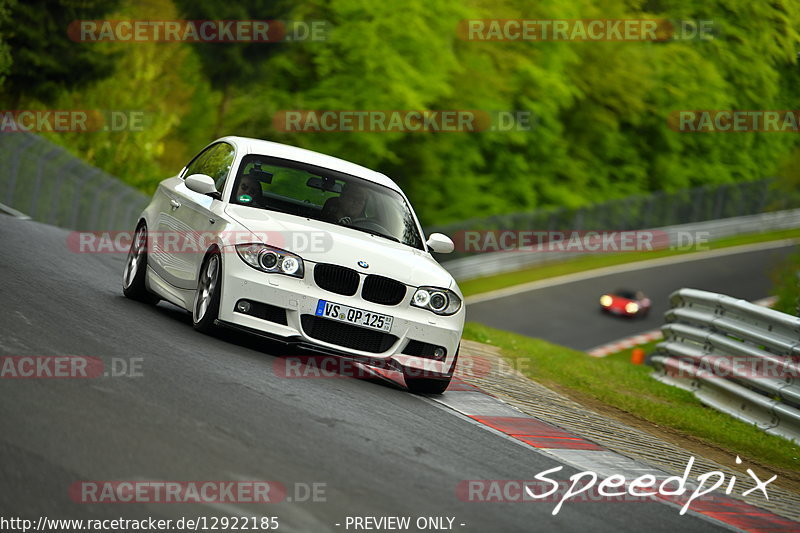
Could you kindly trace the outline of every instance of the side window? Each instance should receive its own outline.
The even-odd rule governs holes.
[[[235,152],[233,146],[227,143],[222,142],[214,145],[208,148],[192,161],[187,168],[183,177],[198,173],[207,175],[214,179],[217,191],[221,191],[230,171]]]
[[[216,146],[211,146],[205,150],[193,159],[189,164],[183,176],[184,178],[194,174],[200,173],[204,173],[202,169],[211,152],[214,150]]]
[[[221,191],[229,174],[235,154],[234,148],[230,144],[224,143],[220,143],[211,148],[209,156],[204,165],[204,174],[211,176],[214,180],[217,191]]]

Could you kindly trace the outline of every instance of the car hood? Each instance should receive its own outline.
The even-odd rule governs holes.
[[[367,274],[376,274],[394,279],[411,286],[427,285],[452,289],[455,283],[451,275],[427,253],[399,243],[356,230],[320,221],[283,213],[233,204],[228,204],[225,209],[226,214],[255,235],[262,243],[296,253],[306,261],[342,265]],[[364,268],[357,265],[361,260],[369,266]]]
[[[622,297],[616,296],[612,296],[612,304],[608,307],[618,309],[624,309],[627,304],[632,303],[639,303],[634,300]]]

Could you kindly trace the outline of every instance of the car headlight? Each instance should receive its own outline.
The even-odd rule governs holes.
[[[304,264],[302,258],[290,252],[261,244],[240,244],[235,246],[237,253],[241,259],[251,267],[264,272],[274,273],[278,273],[300,278],[304,278]]]
[[[604,307],[608,307],[612,304],[613,300],[611,296],[607,295],[603,295],[600,299],[600,305]]]
[[[625,304],[625,311],[630,314],[634,314],[638,312],[639,308],[639,304],[632,302]]]
[[[439,315],[449,316],[454,314],[460,310],[462,302],[458,295],[454,292],[447,289],[432,287],[419,287],[413,295],[411,303],[414,306],[427,309]]]

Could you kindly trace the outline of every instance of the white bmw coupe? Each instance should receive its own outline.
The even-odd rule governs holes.
[[[127,297],[151,303],[164,299],[191,312],[196,330],[208,331],[216,326],[232,327],[322,353],[351,358],[366,365],[402,372],[411,392],[435,394],[446,390],[455,368],[465,315],[462,295],[454,279],[430,254],[452,252],[454,242],[437,232],[425,239],[419,222],[402,190],[387,176],[343,160],[291,146],[247,138],[225,137],[205,147],[178,175],[161,182],[153,198],[139,218],[124,270],[123,291]]]

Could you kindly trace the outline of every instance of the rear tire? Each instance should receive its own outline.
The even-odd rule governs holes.
[[[221,280],[221,257],[218,251],[214,249],[205,259],[201,267],[193,310],[193,325],[194,329],[201,332],[208,333],[215,329],[215,321],[218,317],[221,294],[220,288]]]
[[[138,301],[149,304],[155,304],[161,299],[147,290],[146,283],[147,261],[147,246],[148,242],[146,225],[142,223],[137,228],[134,234],[126,261],[125,268],[123,274],[123,292],[126,297]]]

